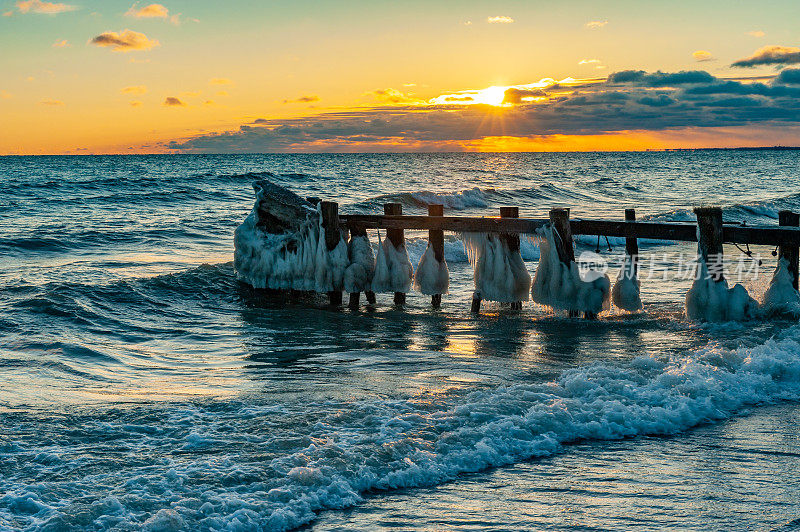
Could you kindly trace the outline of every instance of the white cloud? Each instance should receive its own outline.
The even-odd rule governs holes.
[[[487,22],[491,24],[509,24],[514,22],[514,19],[508,16],[502,15],[496,16],[491,16],[487,18]]]

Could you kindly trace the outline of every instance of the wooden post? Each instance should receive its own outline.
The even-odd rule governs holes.
[[[396,249],[404,244],[404,229],[386,229],[386,237]],[[399,203],[388,203],[384,205],[384,215],[402,215],[402,205]],[[394,303],[398,305],[406,303],[406,294],[401,292],[394,292]]]
[[[332,251],[339,243],[341,239],[341,233],[339,225],[338,208],[338,202],[320,201],[320,208],[322,219],[322,226],[327,250]],[[337,306],[342,304],[342,290],[332,290],[328,294],[331,305]]]
[[[575,261],[572,233],[569,220],[570,209],[566,208],[556,208],[550,210],[549,217],[554,230],[556,234],[555,237],[557,251],[561,262],[568,265]]]
[[[429,243],[433,250],[435,259],[438,263],[442,263],[444,260],[444,232],[441,230],[429,230]],[[439,204],[428,206],[428,216],[436,216],[440,217],[444,215],[443,205]],[[440,308],[442,296],[441,294],[433,294],[431,297],[431,304],[433,308]]]
[[[782,245],[779,248],[779,258],[785,258],[789,264],[789,273],[791,274],[793,287],[798,290],[798,275],[800,258],[799,255],[800,248],[798,246]],[[779,225],[794,227],[800,226],[800,214],[785,210],[779,211]]]
[[[722,211],[720,207],[699,207],[694,209],[697,219],[699,235],[698,242],[701,258],[705,262],[711,279],[717,282],[724,280],[723,255],[723,234]]]
[[[638,271],[638,256],[639,252],[638,245],[638,241],[636,237],[626,237],[626,253],[630,258],[631,275],[636,275]],[[626,222],[635,222],[636,218],[635,209],[629,208],[631,209],[625,209],[625,218]]]
[[[570,209],[566,208],[555,208],[550,210],[549,216],[553,229],[556,248],[560,261],[568,267],[575,261],[572,233],[569,218]],[[579,311],[572,310],[567,313],[571,317],[576,317],[580,315]]]
[[[517,252],[520,250],[520,239],[519,234],[513,233],[504,233],[500,235],[506,243],[510,251]],[[519,207],[500,207],[500,214],[501,218],[519,218]],[[522,301],[516,301],[511,303],[511,308],[515,310],[520,310],[522,307]]]

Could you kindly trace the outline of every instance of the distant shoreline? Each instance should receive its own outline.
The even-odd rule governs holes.
[[[461,151],[424,151],[350,152],[277,152],[217,153],[139,153],[135,154],[125,153],[101,153],[97,154],[85,153],[53,154],[0,154],[0,158],[7,157],[104,157],[112,156],[127,157],[154,156],[222,156],[273,155],[393,155],[436,154],[499,154],[546,153],[562,154],[577,153],[644,153],[677,152],[724,151],[800,151],[800,146],[757,146],[755,147],[713,147],[691,148],[671,148],[635,150],[586,150],[564,151],[527,151],[483,152]]]

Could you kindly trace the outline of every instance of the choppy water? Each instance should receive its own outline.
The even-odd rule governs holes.
[[[610,314],[595,322],[566,319],[529,304],[520,313],[489,304],[479,318],[470,315],[471,274],[460,240],[449,234],[446,246],[452,288],[441,311],[431,311],[424,296],[411,293],[406,309],[395,309],[383,294],[376,309],[355,312],[329,309],[322,298],[299,300],[263,296],[237,284],[232,269],[232,232],[253,206],[251,182],[267,170],[299,194],[339,200],[341,212],[378,212],[385,201],[401,201],[406,212],[419,213],[432,201],[463,214],[495,214],[500,205],[518,205],[523,216],[545,217],[550,206],[570,206],[574,215],[621,218],[624,207],[636,207],[639,218],[690,221],[692,204],[723,204],[728,220],[775,224],[778,209],[800,210],[800,151],[704,151],[679,153],[53,157],[0,157],[0,529],[91,530],[270,530],[306,526],[314,530],[383,529],[473,530],[566,529],[793,529],[800,526],[800,440],[800,326],[789,319],[698,327],[681,316],[688,280],[643,279],[644,314],[633,316]],[[642,259],[674,274],[690,245],[645,243]],[[769,249],[753,248],[765,258],[762,274],[746,283],[753,294],[762,294],[775,263]],[[409,234],[412,262],[424,251],[424,235]],[[614,276],[623,248],[614,241],[607,256]],[[537,249],[525,244],[528,269],[535,272]],[[595,249],[595,240],[583,238],[582,249]]]

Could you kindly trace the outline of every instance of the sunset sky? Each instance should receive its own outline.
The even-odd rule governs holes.
[[[790,0],[769,2],[541,1],[343,1],[337,2],[169,1],[163,3],[69,0],[62,2],[0,0],[0,154],[213,152],[590,150],[800,144],[800,2]]]

